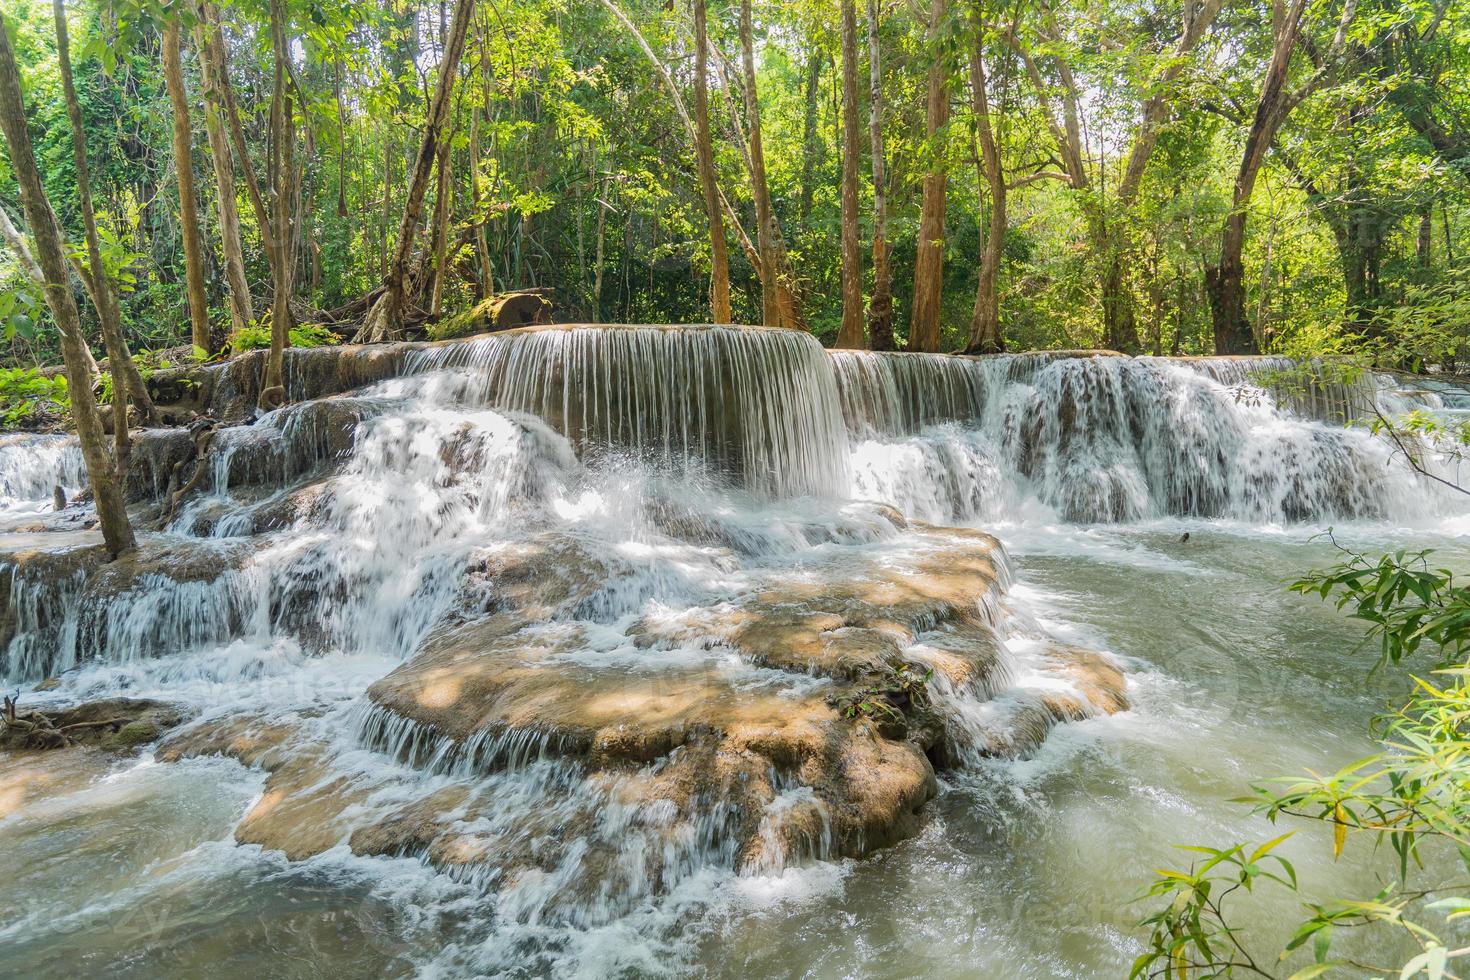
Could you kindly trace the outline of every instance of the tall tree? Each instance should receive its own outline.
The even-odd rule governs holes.
[[[1345,0],[1331,47],[1310,77],[1295,89],[1288,86],[1288,72],[1301,35],[1307,0],[1291,0],[1289,7],[1278,0],[1273,6],[1272,51],[1234,184],[1232,206],[1222,231],[1220,260],[1206,269],[1206,286],[1209,294],[1216,354],[1255,353],[1259,347],[1244,307],[1244,270],[1243,255],[1248,208],[1260,170],[1280,128],[1289,113],[1323,83],[1344,48],[1348,29],[1356,8],[1356,0]]]
[[[969,338],[965,351],[972,354],[989,354],[1004,351],[1004,345],[999,322],[999,272],[1007,226],[1007,189],[996,131],[993,123],[988,88],[989,83],[984,64],[985,29],[983,23],[978,26],[977,35],[970,57],[970,76],[977,140],[979,144],[981,175],[989,191],[990,209],[987,232],[981,258]]]
[[[245,266],[237,194],[236,175],[225,119],[227,112],[225,93],[226,85],[215,58],[211,56],[211,25],[214,19],[208,9],[211,5],[205,0],[198,4],[193,30],[194,47],[199,56],[205,94],[203,113],[215,179],[217,210],[225,276],[229,293],[232,336],[251,324],[255,316]]]
[[[858,217],[858,184],[860,125],[858,118],[858,54],[855,0],[841,0],[842,91],[843,131],[841,193],[841,271],[842,321],[836,344],[840,348],[861,348],[864,344],[864,315],[862,297],[862,266]]]
[[[67,261],[58,221],[45,192],[28,133],[20,77],[6,26],[0,20],[0,126],[9,150],[10,165],[19,188],[23,209],[35,242],[35,258],[45,279],[46,302],[59,331],[68,384],[72,417],[75,423],[106,549],[114,556],[134,547],[135,541],[115,465],[108,453],[104,429],[92,390],[78,308],[67,284]]]
[[[701,186],[709,229],[711,264],[710,298],[712,321],[719,324],[732,322],[728,254],[718,185],[715,170],[708,102],[709,49],[706,4],[705,0],[693,0],[694,27],[696,36],[694,92],[695,98],[696,154]],[[599,208],[599,230],[603,215]]]
[[[873,288],[869,308],[869,345],[872,350],[894,350],[891,273],[887,240],[887,216],[886,212],[887,182],[883,130],[883,98],[878,10],[876,0],[867,0],[867,35],[869,51],[870,95],[869,115],[870,148],[873,194]]]
[[[164,30],[162,57],[164,78],[172,108],[173,153],[180,204],[179,219],[181,224],[186,274],[187,297],[193,345],[205,350],[211,349],[207,299],[204,275],[202,245],[197,212],[197,200],[194,182],[190,113],[181,64],[181,12],[176,9],[168,13]]]
[[[762,323],[768,326],[781,325],[781,319],[777,285],[778,270],[775,240],[775,220],[767,179],[761,132],[761,117],[757,91],[751,7],[751,0],[741,0],[739,25],[752,190],[756,213],[758,250],[760,266]]]
[[[270,116],[270,169],[272,195],[268,224],[270,230],[267,248],[272,257],[273,289],[271,312],[271,340],[258,406],[268,411],[285,403],[284,350],[289,344],[292,315],[290,306],[293,284],[291,254],[294,165],[294,111],[289,86],[288,62],[290,51],[285,0],[269,0],[270,29],[274,72]]]
[[[79,207],[83,223],[92,296],[96,307],[109,360],[109,371],[113,381],[113,408],[115,457],[124,468],[130,452],[128,402],[131,397],[143,421],[151,421],[154,415],[152,402],[125,339],[117,295],[102,258],[91,189],[90,169],[82,114],[73,79],[66,12],[63,0],[53,0],[59,69],[70,127]]]
[[[927,82],[926,111],[927,150],[930,155],[929,168],[924,176],[908,346],[910,350],[932,352],[939,350],[943,271],[944,231],[948,174],[946,160],[938,136],[948,122],[950,109],[947,86],[949,74],[947,59],[941,53],[941,36],[948,11],[947,0],[932,0],[926,45],[929,63]]]
[[[406,281],[410,259],[422,218],[423,203],[432,172],[439,141],[446,138],[450,102],[474,7],[474,0],[457,0],[453,19],[439,65],[439,75],[413,168],[396,245],[389,266],[383,294],[376,302],[355,338],[357,342],[397,339],[402,336],[402,320],[406,298]]]

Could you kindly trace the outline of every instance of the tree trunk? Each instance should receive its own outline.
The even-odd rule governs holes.
[[[475,0],[457,0],[453,21],[442,55],[438,80],[425,125],[423,139],[415,160],[395,250],[389,266],[383,294],[375,304],[355,338],[355,343],[401,338],[403,309],[405,302],[405,278],[422,214],[423,203],[439,142],[447,137],[445,130],[452,94]]]
[[[762,324],[775,327],[781,323],[777,284],[777,266],[774,239],[774,218],[767,181],[761,134],[760,112],[757,94],[751,10],[751,0],[741,0],[739,25],[750,158],[752,187],[757,223],[757,242],[762,293]]]
[[[83,221],[94,304],[97,308],[113,384],[114,446],[119,469],[125,468],[130,454],[127,405],[130,398],[138,408],[140,420],[147,422],[154,419],[154,407],[125,339],[117,296],[102,260],[92,197],[84,124],[71,69],[68,28],[63,0],[52,0],[57,37],[58,63],[70,126],[79,204]]]
[[[730,293],[728,253],[715,169],[708,106],[708,51],[706,0],[693,0],[696,49],[694,89],[696,126],[696,155],[709,229],[711,252],[711,278],[710,293],[712,321],[718,325],[733,321]],[[599,209],[599,230],[601,226],[602,216]]]
[[[864,346],[864,315],[862,297],[862,267],[858,212],[858,183],[860,127],[858,117],[858,54],[855,0],[841,0],[843,133],[841,195],[841,263],[842,321],[836,344],[840,348],[860,348]]]
[[[1004,346],[999,324],[999,271],[1007,225],[1007,192],[998,143],[992,124],[983,56],[984,36],[977,38],[970,60],[970,69],[973,105],[981,154],[981,175],[989,189],[991,201],[987,235],[982,253],[969,339],[965,351],[971,354],[1002,353]]]
[[[180,217],[186,272],[187,292],[192,341],[195,346],[205,350],[211,349],[207,299],[204,276],[202,247],[194,183],[190,114],[181,66],[181,36],[179,11],[170,12],[165,28],[162,56],[164,78],[172,108],[173,150],[180,204]]]
[[[606,200],[610,184],[610,177],[604,176],[602,180],[599,195],[595,242],[592,302],[592,323],[601,323],[601,308],[604,285],[604,276],[606,229],[606,214],[609,206]]]
[[[480,126],[482,109],[475,109],[472,116],[469,148],[470,158],[471,211],[475,216],[474,233],[479,283],[479,299],[486,299],[494,292],[493,271],[489,243],[484,221],[481,216],[480,165]]]
[[[822,53],[820,48],[813,44],[809,53],[806,68],[804,96],[803,141],[799,215],[802,227],[807,228],[813,204],[815,180],[822,148],[817,129],[819,102],[819,87],[822,64]]]
[[[436,194],[430,250],[432,257],[432,279],[430,291],[430,311],[433,316],[439,316],[442,310],[442,291],[445,271],[444,267],[447,251],[451,178],[450,172],[451,139],[447,137],[440,144],[437,163]]]
[[[244,176],[247,192],[260,234],[269,254],[270,220],[255,170],[250,158],[230,77],[226,47],[217,7],[212,3],[206,3],[201,7],[208,21],[208,41],[206,54],[212,66],[212,73],[218,84],[218,91],[223,103],[225,117],[240,173]]]
[[[272,193],[270,242],[274,282],[271,315],[271,342],[258,407],[267,411],[285,403],[284,371],[284,349],[288,346],[291,323],[290,302],[293,266],[291,261],[293,180],[294,174],[294,132],[292,99],[289,92],[286,62],[290,55],[286,21],[285,0],[270,0],[270,25],[273,51],[274,73],[270,120]]]
[[[36,242],[35,257],[44,277],[47,305],[58,328],[68,382],[71,407],[107,552],[114,556],[134,547],[135,542],[114,462],[108,455],[103,424],[92,392],[78,310],[67,283],[65,250],[59,231],[59,223],[46,196],[29,137],[19,75],[7,31],[0,26],[0,126],[9,149],[10,165],[19,188],[22,206]]]
[[[931,161],[929,170],[924,177],[908,347],[912,351],[934,352],[939,349],[943,270],[944,226],[947,183],[947,172],[941,149],[937,144],[938,135],[948,122],[949,106],[946,84],[948,75],[940,55],[940,33],[947,7],[947,0],[932,0],[926,54],[929,60],[926,108],[926,133]]]
[[[195,46],[200,58],[206,97],[204,107],[205,124],[216,180],[217,206],[226,279],[229,289],[232,332],[236,333],[254,320],[253,304],[245,271],[235,177],[235,170],[224,119],[226,112],[223,81],[210,51],[207,26],[211,19],[206,9],[207,4],[200,3],[193,31]]]
[[[872,350],[894,350],[891,273],[886,235],[886,180],[882,112],[883,108],[878,11],[876,0],[867,0],[867,36],[869,51],[870,110],[869,114],[870,146],[874,208],[872,249],[874,276],[873,289],[869,307],[869,345]]]

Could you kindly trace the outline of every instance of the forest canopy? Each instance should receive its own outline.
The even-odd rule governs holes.
[[[100,315],[80,276],[90,269],[81,188],[90,185],[98,250],[130,349],[250,347],[282,306],[317,337],[380,339],[407,335],[511,290],[543,290],[560,321],[764,323],[808,328],[826,344],[940,351],[1106,347],[1133,353],[1363,353],[1393,366],[1458,368],[1470,336],[1470,7],[1462,0],[1176,0],[877,3],[560,0],[358,4],[334,0],[239,0],[231,3],[3,0],[37,166],[72,259],[71,283],[87,338],[100,347]],[[10,231],[0,251],[0,308],[13,366],[56,361],[57,340],[35,272],[21,252],[30,237],[9,155],[0,164],[0,207]],[[64,21],[89,174],[80,181],[57,38]]]

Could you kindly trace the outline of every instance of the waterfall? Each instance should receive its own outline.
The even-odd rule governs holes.
[[[803,332],[762,328],[712,326],[692,328],[614,326],[533,329],[415,352],[410,361],[412,371],[464,368],[478,377],[478,396],[484,405],[543,418],[579,446],[621,447],[687,471],[692,467],[712,474],[731,474],[750,489],[782,496],[806,493],[836,494],[844,487],[846,443],[832,371],[824,351],[812,336]]]
[[[1174,359],[1016,355],[987,358],[833,352],[845,420],[854,438],[853,486],[858,495],[892,502],[935,521],[999,519],[1032,500],[1070,522],[1114,522],[1165,516],[1222,517],[1259,523],[1386,517],[1407,519],[1442,501],[1442,495],[1416,478],[1402,460],[1393,465],[1388,441],[1322,419],[1362,416],[1378,393],[1371,376],[1340,382],[1316,367],[1304,385],[1278,400],[1273,376],[1291,365],[1283,359]]]
[[[50,510],[54,488],[60,486],[69,496],[85,483],[84,463],[78,445],[74,439],[63,435],[39,435],[19,434],[0,437],[0,508],[7,510]]]

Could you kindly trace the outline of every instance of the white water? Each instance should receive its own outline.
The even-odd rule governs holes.
[[[214,573],[183,585],[149,572],[126,594],[92,602],[80,581],[58,596],[15,588],[21,630],[3,661],[13,684],[68,670],[55,700],[121,693],[181,699],[211,718],[249,710],[289,722],[362,792],[359,820],[458,786],[482,802],[479,831],[540,852],[541,874],[438,873],[415,858],[357,858],[342,844],[298,864],[231,840],[233,824],[261,791],[261,776],[227,760],[83,762],[38,797],[20,797],[36,777],[0,767],[0,836],[27,891],[65,882],[40,908],[0,911],[7,968],[59,974],[82,948],[97,968],[189,977],[200,972],[364,975],[517,973],[779,975],[1118,975],[1138,949],[1129,900],[1176,841],[1272,835],[1226,802],[1254,777],[1350,760],[1384,691],[1365,688],[1355,629],[1318,603],[1284,594],[1282,581],[1334,557],[1315,529],[1348,519],[1350,539],[1368,548],[1433,543],[1461,562],[1470,551],[1447,535],[1462,511],[1368,434],[1285,414],[1240,376],[1147,360],[1032,361],[826,355],[795,333],[622,331],[538,332],[453,348],[361,396],[287,409],[229,437],[211,488],[174,520],[159,543],[203,550]],[[1030,652],[1047,635],[1113,652],[1129,666],[1132,712],[1064,727],[1023,761],[977,761],[950,773],[918,836],[865,861],[833,861],[820,834],[791,862],[774,849],[748,867],[735,861],[719,808],[693,813],[621,804],[619,779],[593,778],[529,742],[454,757],[377,727],[361,696],[445,618],[500,608],[502,584],[467,572],[520,548],[563,562],[571,593],[537,635],[549,659],[646,678],[651,690],[695,672],[736,689],[796,693],[826,681],[754,667],[711,639],[705,617],[732,598],[772,584],[840,582],[863,566],[903,567],[929,546],[874,505],[883,502],[926,522],[986,527],[1008,543],[1017,564],[997,701],[964,690],[947,696],[977,734],[1004,721],[1005,700],[1052,681],[1033,672]],[[788,786],[767,810],[771,826],[814,804],[809,787]],[[1303,846],[1310,875],[1347,888],[1363,885]],[[356,429],[347,458],[333,461],[327,420],[346,417]],[[651,648],[635,643],[634,626],[678,638]],[[17,471],[52,473],[48,444]],[[572,559],[545,552],[548,540],[576,545]],[[229,481],[270,472],[265,490]],[[520,763],[485,771],[508,752]]]

